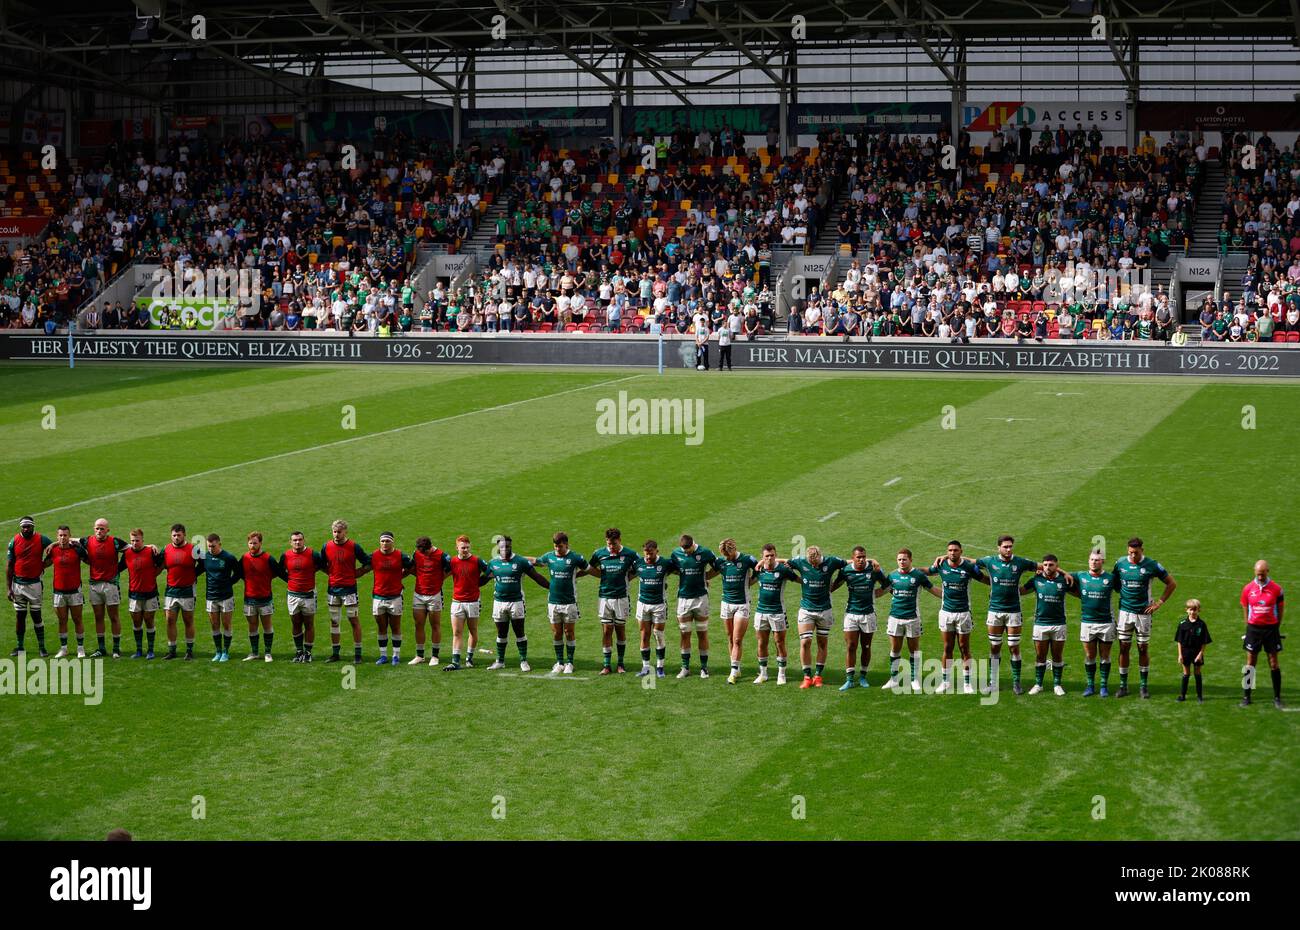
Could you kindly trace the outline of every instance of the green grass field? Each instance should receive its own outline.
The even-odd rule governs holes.
[[[633,547],[652,535],[668,550],[682,531],[710,546],[731,535],[751,554],[771,540],[787,556],[796,537],[843,556],[858,542],[888,566],[904,544],[927,563],[956,535],[973,558],[991,553],[998,533],[1014,532],[1021,555],[1059,554],[1066,569],[1082,569],[1095,536],[1105,536],[1109,564],[1135,532],[1180,581],[1178,594],[1155,618],[1151,701],[1084,699],[1077,602],[1071,598],[1065,696],[1012,697],[1004,660],[1001,701],[986,707],[970,696],[892,695],[875,688],[839,693],[845,651],[836,616],[825,689],[798,691],[797,638],[791,635],[793,683],[753,686],[755,634],[748,635],[744,683],[729,687],[715,581],[711,680],[677,680],[676,626],[669,620],[668,679],[648,690],[632,675],[601,678],[594,578],[581,580],[577,675],[553,680],[543,592],[528,582],[532,675],[500,674],[479,667],[450,676],[423,667],[377,668],[368,578],[361,583],[367,661],[348,690],[337,665],[294,666],[281,582],[276,584],[277,663],[243,664],[246,625],[237,612],[232,664],[213,665],[206,618],[198,619],[198,663],[107,662],[102,705],[86,707],[79,696],[0,696],[0,838],[96,838],[121,825],[140,838],[1093,839],[1300,839],[1300,717],[1272,708],[1266,671],[1255,707],[1240,710],[1240,592],[1257,557],[1267,557],[1284,587],[1300,583],[1294,471],[1300,388],[1284,385],[1157,380],[921,378],[738,373],[300,367],[244,368],[80,366],[68,369],[11,366],[0,373],[0,518],[7,540],[31,511],[46,536],[65,521],[81,536],[103,515],[120,536],[138,524],[159,545],[174,520],[196,533],[219,532],[237,553],[248,530],[261,529],[275,555],[299,527],[319,547],[338,516],[369,549],[389,529],[407,551],[421,533],[447,549],[460,531],[487,557],[493,533],[512,534],[517,552],[538,556],[559,528],[588,556],[613,524]],[[599,435],[595,402],[617,395],[704,399],[703,443],[689,446],[681,436]],[[1199,596],[1215,639],[1207,658],[1207,703],[1178,704],[1173,632],[1184,597]],[[1287,699],[1300,709],[1300,668],[1293,649],[1282,653]],[[934,599],[922,599],[926,654],[938,656]],[[975,658],[988,656],[982,621],[987,588],[976,588]],[[0,611],[3,653],[13,647],[13,605]],[[872,667],[878,685],[889,655],[882,629]],[[355,406],[356,430],[342,429],[343,404]],[[57,647],[46,573],[47,637]],[[328,653],[323,599],[317,654]],[[1244,406],[1254,407],[1258,429],[1243,429]],[[57,428],[42,429],[45,405],[53,405]],[[955,429],[940,428],[947,406],[955,409]],[[408,602],[405,657],[414,654]],[[194,797],[204,798],[206,817],[192,817]]]

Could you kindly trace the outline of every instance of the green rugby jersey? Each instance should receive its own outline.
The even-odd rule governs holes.
[[[910,620],[919,618],[917,600],[920,587],[933,588],[932,583],[922,569],[914,567],[907,572],[896,570],[890,572],[887,578],[891,596],[891,608],[888,616],[902,620]]]
[[[1093,575],[1090,571],[1072,572],[1079,588],[1078,592],[1082,605],[1081,622],[1109,624],[1115,622],[1112,610],[1112,596],[1116,587],[1116,581],[1113,573],[1105,572],[1099,575]]]
[[[1021,613],[1021,608],[1019,590],[1021,574],[1038,570],[1038,563],[1015,555],[1008,561],[1003,561],[998,554],[978,559],[976,563],[988,576],[991,588],[988,609],[990,613]]]
[[[1152,579],[1158,578],[1163,581],[1168,577],[1168,572],[1159,562],[1146,556],[1136,563],[1131,562],[1126,555],[1116,562],[1113,571],[1120,595],[1119,602],[1119,610],[1127,612],[1142,613],[1152,602],[1150,591]]]
[[[493,598],[496,602],[517,602],[523,600],[522,579],[530,564],[525,557],[516,553],[508,559],[494,558],[488,562],[489,571],[494,580]]]
[[[845,609],[845,614],[870,614],[874,612],[874,589],[877,584],[884,585],[888,583],[888,577],[877,568],[869,564],[864,570],[856,570],[851,563],[840,569],[840,576],[848,590],[848,598]]]
[[[787,564],[779,563],[770,571],[757,567],[755,571],[759,591],[755,613],[784,615],[783,591],[786,581],[800,582],[799,574]]]
[[[1066,623],[1065,597],[1068,588],[1067,575],[1059,571],[1055,578],[1050,579],[1042,575],[1036,575],[1030,579],[1036,598],[1034,623],[1044,625],[1060,625]]]
[[[200,559],[196,560],[196,566],[204,575],[206,600],[214,601],[230,599],[234,597],[233,584],[243,577],[241,560],[230,552],[224,549],[215,555],[205,551]]]
[[[571,548],[563,557],[552,551],[538,557],[535,563],[546,567],[549,574],[548,603],[567,605],[576,603],[576,573],[587,568],[588,564],[587,560]]]
[[[639,582],[638,589],[638,603],[656,606],[665,604],[665,584],[667,575],[678,571],[676,564],[660,555],[652,563],[639,556],[636,560],[636,574]]]
[[[808,558],[791,559],[788,564],[799,573],[801,586],[800,610],[823,611],[831,609],[830,583],[835,573],[845,567],[849,563],[838,557],[825,555],[818,566],[813,566]]]
[[[711,550],[697,545],[693,553],[688,553],[680,547],[674,549],[670,559],[676,566],[680,576],[678,591],[678,597],[687,599],[704,597],[708,594],[707,581],[705,576],[707,568],[716,567],[719,558]]]
[[[942,610],[951,613],[966,613],[971,611],[969,592],[970,581],[985,576],[977,562],[963,558],[957,566],[952,565],[948,559],[944,557],[937,567],[931,566],[924,569],[927,575],[939,575],[941,580]]]
[[[757,565],[757,560],[749,555],[740,552],[734,561],[721,556],[715,560],[715,566],[722,579],[722,602],[730,604],[748,604],[747,585],[750,573]]]
[[[616,554],[607,547],[602,547],[594,552],[588,563],[599,569],[600,575],[598,597],[605,599],[619,599],[628,597],[627,582],[629,571],[634,569],[638,560],[637,555],[626,546],[622,546]]]

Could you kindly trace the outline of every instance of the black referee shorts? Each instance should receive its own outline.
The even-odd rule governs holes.
[[[1247,624],[1244,642],[1244,650],[1253,653],[1263,652],[1271,654],[1282,651],[1282,642],[1279,624]]]

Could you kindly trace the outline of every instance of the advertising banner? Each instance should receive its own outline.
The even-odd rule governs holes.
[[[588,136],[606,136],[612,134],[612,111],[610,107],[565,107],[477,108],[466,110],[462,115],[462,135],[497,135],[506,132],[540,127],[557,136],[575,135]]]
[[[1266,131],[1300,131],[1300,105],[1293,101],[1269,102],[1239,102],[1229,101],[1213,102],[1153,101],[1139,102],[1136,112],[1137,128],[1144,130],[1163,131],[1199,129],[1203,132],[1242,131],[1251,132]]]
[[[817,103],[797,103],[792,109],[793,128],[796,132],[812,134],[823,128],[836,128],[849,133],[861,130],[872,132],[888,131],[900,134],[932,134],[948,125],[951,114],[951,104],[939,102],[909,103],[850,103],[841,104]]]
[[[754,104],[750,105],[708,105],[688,107],[661,107],[631,106],[623,108],[622,123],[624,132],[664,135],[671,134],[675,129],[684,128],[697,132],[707,129],[714,133],[726,127],[740,133],[764,134],[770,129],[779,127],[779,107],[775,104]]]
[[[331,140],[341,144],[372,144],[376,136],[390,135],[400,131],[414,138],[450,141],[452,137],[452,113],[450,108],[401,111],[352,111],[309,114],[307,118],[307,141],[309,148]]]
[[[970,372],[1123,375],[1188,375],[1202,378],[1229,377],[1300,378],[1300,349],[1264,345],[1179,348],[1159,344],[1089,342],[1022,345],[1004,341],[959,345],[936,340],[922,343],[914,339],[845,343],[815,337],[736,343],[733,352],[736,367],[836,371]],[[296,362],[582,366],[586,365],[654,368],[658,363],[658,340],[651,336],[435,335],[392,338],[263,333],[170,333],[78,334],[72,340],[76,360],[169,361],[186,360],[246,363],[292,363]],[[69,341],[66,336],[0,331],[0,360],[67,361]],[[674,367],[694,368],[694,341],[688,337],[666,337],[665,359]]]
[[[1109,133],[1121,133],[1127,130],[1126,108],[1123,101],[1028,101],[971,102],[963,102],[961,109],[961,126],[971,132],[1017,131],[1025,125],[1037,133],[1044,129],[1056,129],[1063,124],[1068,132],[1080,125],[1087,131],[1095,125],[1103,131]]]
[[[51,218],[43,216],[14,216],[0,218],[0,238],[29,238],[39,235],[49,222]]]

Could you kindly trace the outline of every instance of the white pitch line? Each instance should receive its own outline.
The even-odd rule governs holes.
[[[836,511],[828,514],[819,519],[818,522],[825,522],[830,519],[840,514]]]
[[[902,480],[902,476],[897,476],[884,483],[883,487],[888,487],[892,486],[896,484]]]
[[[1009,423],[1021,421],[1031,421],[1036,418],[1020,418],[1012,417],[1008,418],[1000,417],[993,417],[987,416],[983,419],[990,420],[998,420]]]
[[[1069,396],[1084,396],[1084,392],[1035,392],[1040,396],[1054,396],[1058,397]]]
[[[504,410],[530,402],[564,396],[569,394],[624,382],[642,376],[634,375],[506,403],[397,427],[382,431],[355,436],[309,447],[270,455],[247,461],[205,470],[200,472],[94,497],[60,507],[27,514],[33,516],[48,515],[62,511],[199,478],[308,453],[324,450],[368,439],[395,434],[409,430],[448,422],[468,416]],[[11,523],[21,518],[14,517],[2,522]]]

